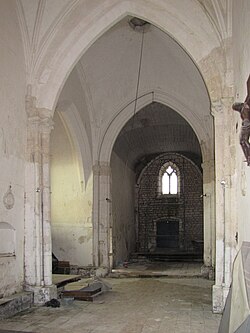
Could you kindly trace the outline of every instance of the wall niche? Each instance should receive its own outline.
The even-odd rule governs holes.
[[[4,257],[15,256],[16,240],[16,231],[12,225],[6,222],[0,222],[0,231],[1,235],[0,250],[0,257]]]

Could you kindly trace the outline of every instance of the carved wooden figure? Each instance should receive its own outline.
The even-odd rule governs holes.
[[[234,111],[236,111],[240,112],[241,117],[242,121],[242,125],[240,135],[240,143],[244,154],[246,158],[247,165],[250,166],[250,145],[249,141],[250,135],[250,74],[247,81],[247,96],[244,102],[245,103],[234,103],[232,107]]]

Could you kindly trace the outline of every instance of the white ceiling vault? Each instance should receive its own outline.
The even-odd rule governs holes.
[[[75,105],[84,124],[89,141],[92,145],[93,160],[109,160],[112,148],[119,133],[122,130],[116,145],[115,151],[125,160],[128,152],[127,137],[123,135],[125,130],[124,126],[141,108],[145,108],[137,114],[144,114],[146,121],[142,132],[142,126],[133,128],[133,137],[131,141],[142,142],[140,146],[134,146],[135,151],[130,153],[129,164],[132,168],[140,156],[153,154],[175,149],[179,151],[192,153],[202,159],[199,143],[203,145],[207,142],[209,153],[212,154],[213,130],[213,121],[210,111],[210,101],[206,86],[198,69],[192,60],[175,40],[158,28],[152,25],[144,33],[133,30],[129,24],[131,17],[127,16],[111,28],[96,41],[83,55],[68,78],[60,95],[58,105],[67,104],[69,101]],[[142,38],[143,42],[142,56],[140,57]],[[135,111],[135,100],[137,96],[137,106]],[[138,70],[141,59],[140,74]],[[140,82],[137,90],[138,77]],[[171,138],[168,133],[172,133]]]
[[[114,143],[119,133],[135,112],[150,104],[152,100],[168,110],[174,110],[191,126],[201,147],[203,159],[211,159],[213,155],[213,122],[210,105],[211,92],[207,89],[209,81],[222,81],[224,70],[223,61],[212,60],[217,65],[215,72],[201,71],[200,64],[212,64],[206,59],[231,36],[231,22],[232,0],[126,0],[20,0],[16,1],[25,52],[27,75],[27,93],[37,98],[37,106],[49,109],[53,112],[56,106],[73,105],[81,119],[93,161],[102,159],[109,160]],[[140,50],[141,34],[135,31],[129,26],[128,21],[130,16],[137,16],[151,23],[149,31],[145,32],[137,110],[134,109]],[[164,129],[151,131],[147,128],[145,135],[153,141],[153,133],[163,133]]]
[[[197,64],[208,56],[212,50],[222,45],[224,40],[231,36],[231,22],[232,0],[147,0],[63,0],[16,0],[17,8],[25,51],[28,90],[29,94],[36,96],[38,106],[54,110],[60,92],[66,79],[84,52],[101,36],[115,24],[127,15],[137,16],[148,21],[174,37],[183,48],[190,54]]]
[[[67,16],[69,16],[82,3],[85,8],[94,8],[94,1],[91,5],[92,1],[88,0],[18,0],[17,3],[19,15],[23,29],[23,38],[26,39],[26,47],[31,51],[27,53],[28,59],[32,57],[34,61],[46,44],[49,44],[55,33],[57,28]],[[231,35],[231,23],[232,0],[196,0],[204,12],[211,22],[218,34],[222,39]],[[176,12],[179,7],[184,5],[184,1],[176,1]],[[35,66],[31,59],[28,61],[31,66]],[[186,1],[189,6],[191,5],[192,1]],[[160,5],[162,1],[158,1],[159,5]],[[193,20],[191,16],[189,20]]]

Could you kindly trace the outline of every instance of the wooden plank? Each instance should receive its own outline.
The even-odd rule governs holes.
[[[85,294],[80,292],[76,293],[77,292],[73,293],[76,295],[72,296],[74,295],[65,295],[63,292],[63,298],[67,298],[72,297],[76,300],[82,301],[86,301],[93,302],[95,299],[96,298],[102,294],[103,293],[100,289],[100,291],[92,295],[83,295]]]
[[[100,292],[101,290],[101,288],[96,289],[91,291],[80,290],[64,291],[62,293],[63,296],[67,296],[74,297],[74,298],[80,296],[78,297],[85,296],[91,296],[95,294]]]
[[[59,287],[66,285],[67,283],[74,282],[80,280],[81,280],[81,275],[76,275],[58,274],[52,274],[52,278],[53,284]]]
[[[100,294],[101,292],[102,294],[102,284],[97,282],[98,283],[94,283],[86,287],[76,290],[75,288],[72,290],[66,290],[62,291],[62,297],[64,298],[68,297],[72,297],[77,300],[92,301],[95,296]]]
[[[100,291],[100,292],[90,296],[78,296],[75,298],[76,300],[85,301],[93,302],[96,298],[102,294],[102,291]]]

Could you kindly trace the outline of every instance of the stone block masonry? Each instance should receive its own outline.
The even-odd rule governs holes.
[[[181,154],[173,153],[166,153],[157,157],[147,165],[143,171],[139,181],[138,202],[138,251],[155,251],[157,244],[156,240],[157,232],[157,223],[162,222],[172,223],[173,222],[178,223],[177,248],[188,251],[198,251],[193,244],[203,242],[203,209],[202,186],[202,174],[200,169],[189,159]],[[178,195],[164,195],[161,191],[161,177],[160,173],[161,167],[169,161],[173,162],[179,170],[179,181],[180,183]],[[169,247],[175,247],[174,244],[169,243]]]
[[[0,299],[0,320],[10,317],[16,314],[29,308],[33,305],[33,293],[31,292],[21,292],[23,293],[18,293],[9,297],[4,298]]]

